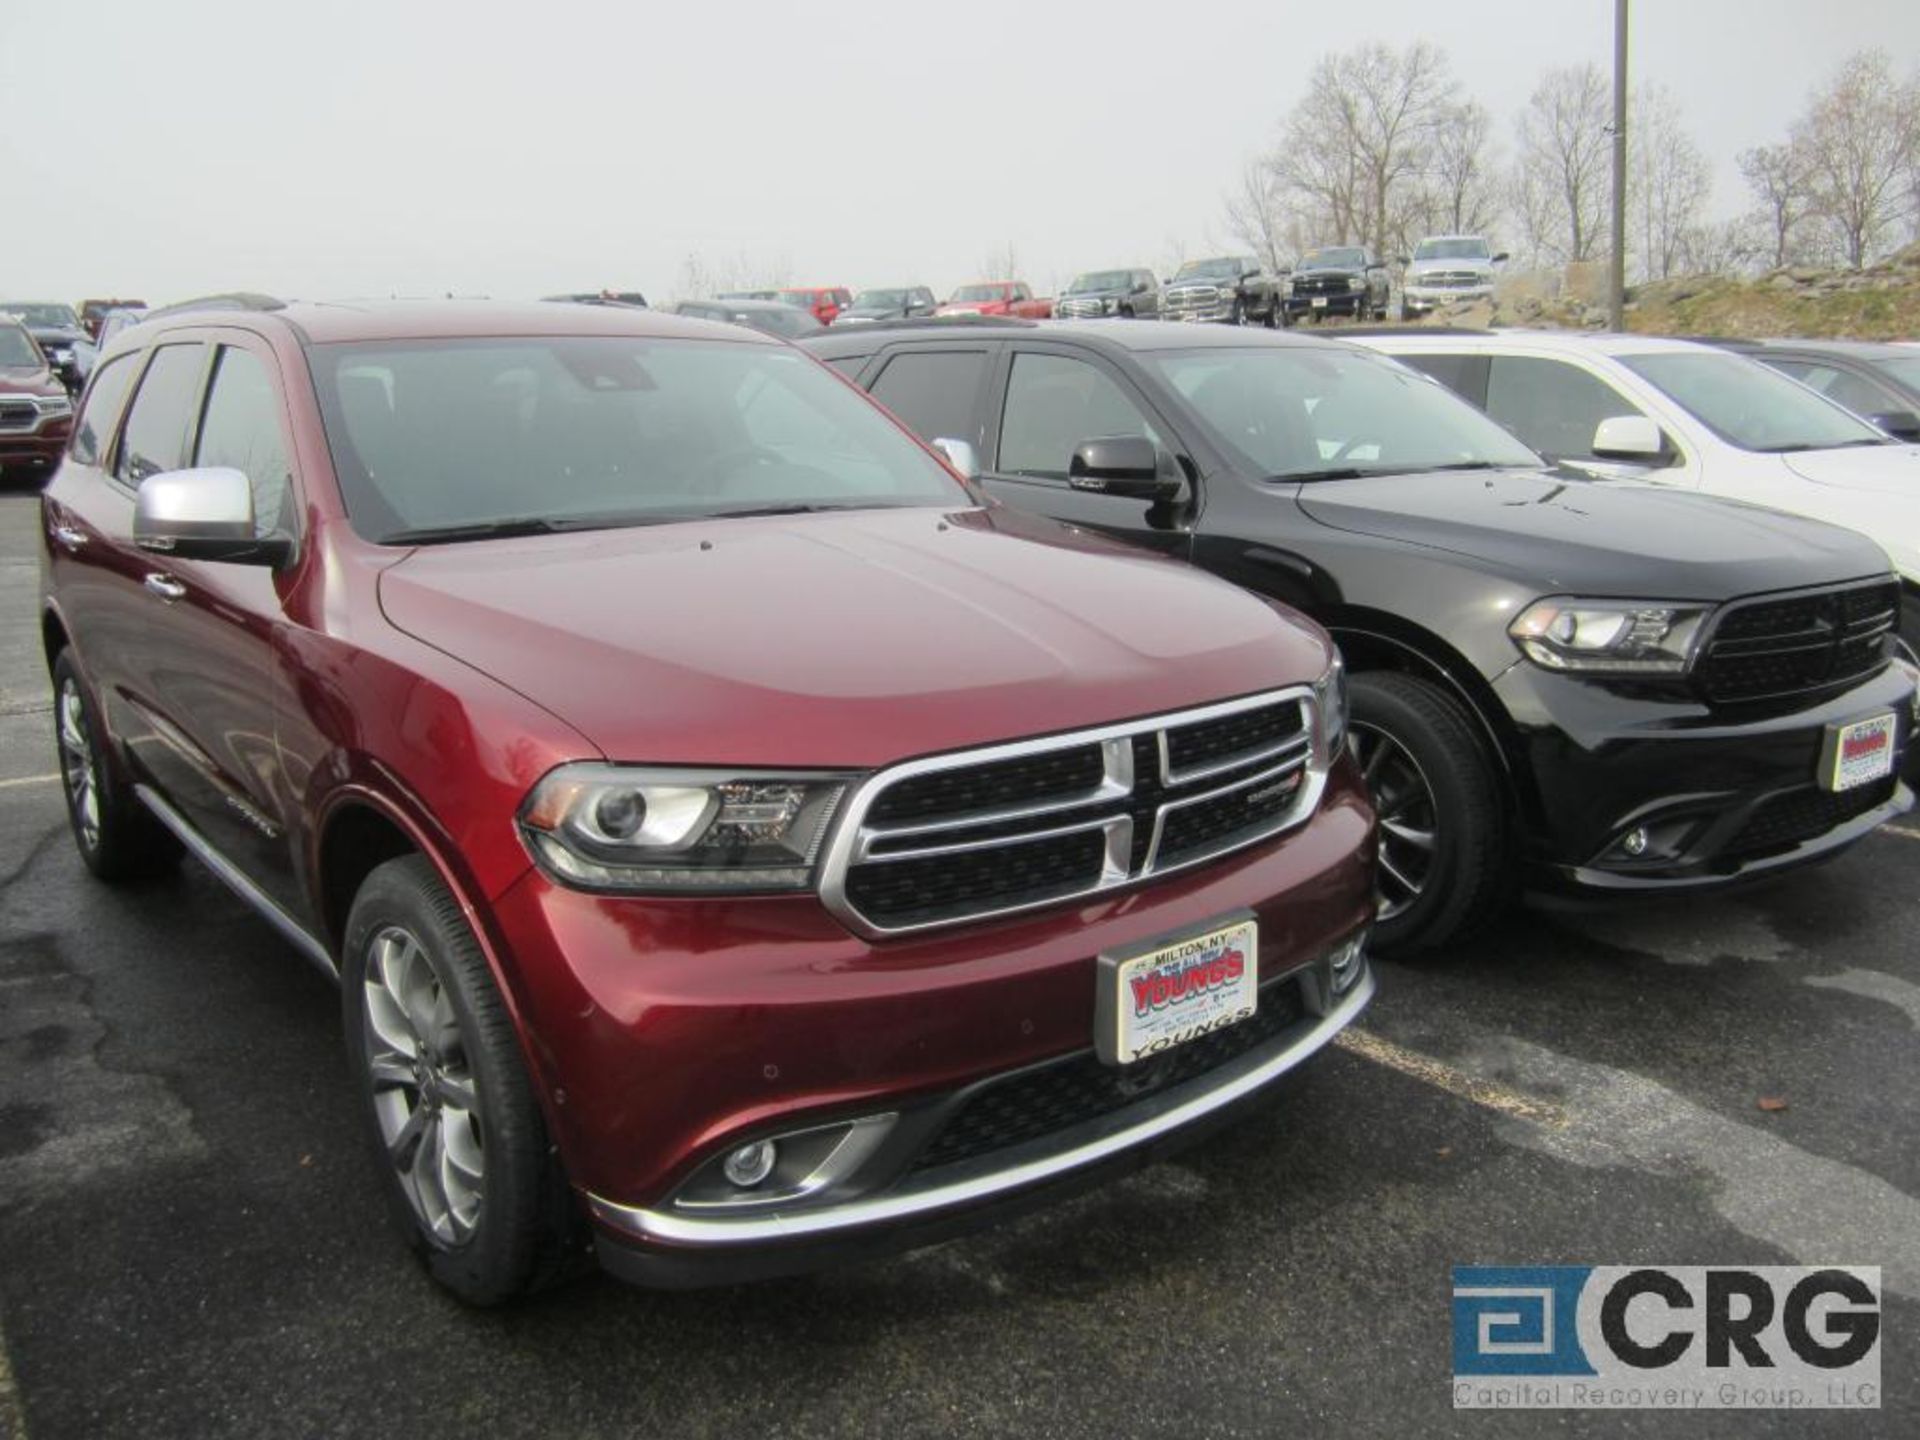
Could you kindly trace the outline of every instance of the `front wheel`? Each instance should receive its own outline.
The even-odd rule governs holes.
[[[1246,320],[1245,303],[1243,299],[1236,296],[1232,303],[1228,323],[1234,326],[1243,326]]]
[[[371,872],[352,903],[343,948],[342,988],[347,1049],[385,1187],[396,1218],[435,1280],[470,1304],[491,1305],[531,1291],[562,1273],[575,1219],[503,1001],[458,904],[423,856],[388,861]]]
[[[1438,685],[1391,671],[1357,675],[1352,682],[1352,745],[1377,812],[1379,825],[1374,948],[1383,954],[1414,954],[1465,937],[1496,913],[1505,898],[1505,820],[1499,785],[1486,749],[1464,709]]]

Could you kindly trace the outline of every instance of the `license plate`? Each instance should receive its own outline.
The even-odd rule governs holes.
[[[1893,767],[1896,732],[1896,716],[1892,712],[1856,722],[1829,727],[1819,781],[1824,788],[1836,792],[1852,789],[1889,775]]]
[[[1249,915],[1222,922],[1214,929],[1142,950],[1116,952],[1099,957],[1096,1003],[1096,1052],[1108,1064],[1125,1065],[1156,1056],[1208,1033],[1253,1017],[1258,1001],[1257,922]]]
[[[1316,296],[1311,299],[1311,307],[1317,309],[1326,307],[1328,303],[1328,297],[1324,296]]]

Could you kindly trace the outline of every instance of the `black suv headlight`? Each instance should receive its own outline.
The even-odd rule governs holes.
[[[1597,600],[1552,597],[1535,602],[1512,621],[1508,632],[1528,658],[1548,669],[1595,674],[1684,674],[1690,669],[1702,627],[1714,608],[1710,605],[1675,601]]]
[[[531,852],[553,878],[578,887],[630,891],[699,893],[800,890],[812,885],[814,864],[849,779],[843,776],[801,776],[752,771],[665,769],[585,763],[561,766],[537,783],[521,810],[519,825]]]

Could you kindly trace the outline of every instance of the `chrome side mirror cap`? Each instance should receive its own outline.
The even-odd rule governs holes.
[[[955,438],[943,437],[930,440],[930,446],[944,456],[953,469],[966,479],[976,479],[981,473],[981,466],[976,449],[970,442]]]
[[[291,557],[292,545],[286,538],[258,536],[250,481],[242,471],[228,467],[204,467],[157,473],[142,481],[134,499],[133,540],[138,549],[185,559],[235,562],[278,566]]]

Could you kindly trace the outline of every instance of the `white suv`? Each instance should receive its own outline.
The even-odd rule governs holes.
[[[1920,650],[1920,446],[1895,441],[1827,398],[1746,356],[1701,344],[1628,335],[1514,331],[1355,337],[1437,378],[1482,409],[1542,455],[1606,478],[1628,478],[1693,489],[1841,524],[1867,534],[1888,550],[1908,595],[1901,632],[1909,645]]]

